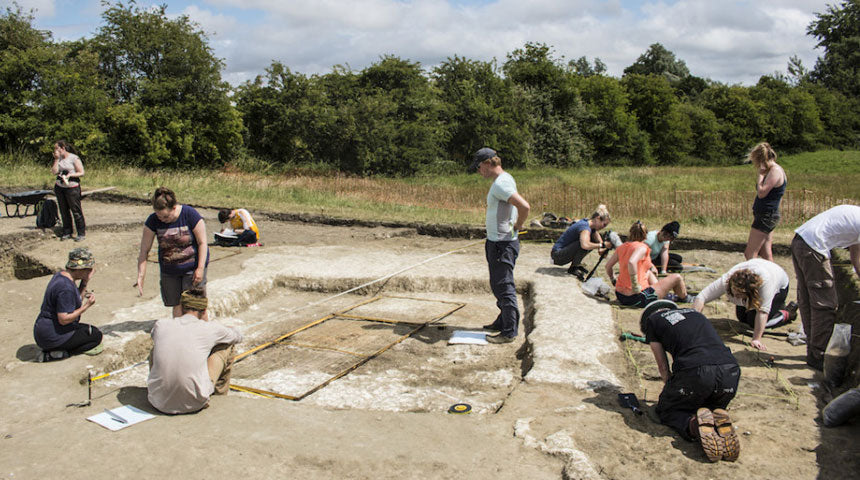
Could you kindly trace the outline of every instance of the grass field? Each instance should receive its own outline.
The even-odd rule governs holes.
[[[122,168],[102,162],[89,162],[85,160],[87,171],[83,183],[86,189],[115,186],[119,193],[144,198],[158,186],[163,185],[175,190],[181,202],[247,208],[254,210],[300,212],[361,219],[482,224],[488,181],[475,174],[418,177],[402,179],[286,174],[271,168],[267,174],[228,168],[212,171],[146,171],[134,168]],[[700,238],[718,238],[744,242],[749,229],[755,176],[751,165],[728,167],[609,167],[601,168],[512,170],[520,191],[532,205],[532,216],[539,217],[544,210],[572,217],[586,216],[599,203],[605,203],[613,216],[613,228],[624,231],[632,220],[640,219],[655,229],[672,218],[685,224],[682,233]],[[792,227],[830,206],[841,203],[857,203],[860,199],[860,151],[821,151],[781,157],[779,161],[788,172],[789,184],[782,206],[784,221],[776,232],[777,242],[790,240]],[[49,171],[50,157],[30,158],[4,153],[0,158],[1,188],[50,188],[52,177]]]

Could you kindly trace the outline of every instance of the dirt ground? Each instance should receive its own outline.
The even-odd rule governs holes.
[[[742,366],[741,386],[729,408],[742,441],[738,462],[710,464],[697,444],[688,443],[654,420],[652,410],[662,385],[647,345],[616,340],[621,331],[638,331],[638,312],[582,296],[577,280],[548,263],[549,244],[524,242],[516,270],[523,319],[517,343],[501,346],[447,345],[453,330],[478,330],[497,313],[488,286],[481,242],[423,236],[410,229],[328,226],[276,221],[257,215],[265,246],[239,249],[212,247],[208,279],[214,320],[241,329],[246,339],[237,350],[243,351],[379,295],[390,297],[347,312],[363,318],[331,318],[236,364],[233,383],[298,396],[363,360],[367,361],[299,402],[235,392],[212,399],[211,407],[195,415],[157,417],[115,433],[85,420],[88,416],[126,403],[156,413],[146,400],[146,366],[95,382],[91,407],[66,407],[87,398],[86,371],[104,373],[145,359],[151,344],[148,333],[156,319],[170,314],[159,298],[157,264],[150,264],[142,298],[133,287],[141,224],[150,211],[149,206],[84,201],[89,230],[85,243],[96,254],[97,272],[90,284],[98,300],[83,320],[104,330],[105,353],[44,364],[37,363],[32,328],[50,272],[61,267],[69,250],[79,245],[36,230],[34,218],[0,218],[0,335],[0,478],[246,477],[347,478],[855,478],[860,464],[860,421],[838,429],[822,429],[817,420],[823,397],[820,378],[804,365],[804,346],[791,346],[784,338],[797,322],[765,336],[768,353],[759,353],[744,343],[750,339],[722,301],[705,310]],[[687,261],[707,264],[721,272],[743,259],[742,254],[696,250],[681,252]],[[648,413],[639,417],[617,405],[617,392],[635,392]],[[413,333],[414,326],[366,320],[370,317],[419,323],[444,315],[451,303],[462,304],[462,308]],[[701,289],[719,275],[694,272],[685,277],[693,290]],[[448,407],[462,401],[474,407],[470,415],[447,414]],[[217,227],[215,210],[202,210],[209,234]],[[345,295],[334,295],[402,270],[396,275]],[[794,279],[789,257],[776,259]]]

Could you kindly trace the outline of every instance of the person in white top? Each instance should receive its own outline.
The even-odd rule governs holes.
[[[761,350],[768,350],[761,341],[765,328],[774,328],[795,320],[797,305],[793,302],[785,305],[789,287],[789,278],[785,271],[775,263],[758,257],[735,265],[729,271],[702,290],[695,298],[692,306],[700,313],[706,304],[726,294],[728,301],[736,306],[736,315],[738,320],[753,328],[753,335],[750,345]]]
[[[181,301],[183,316],[158,320],[152,330],[153,348],[150,357],[150,372],[147,382],[148,400],[159,411],[170,414],[192,413],[206,407],[212,394],[224,394],[228,393],[235,344],[241,342],[243,337],[236,329],[208,321],[206,313],[208,302],[202,289],[196,288],[182,292]]]
[[[58,207],[62,220],[62,231],[61,240],[72,238],[72,221],[73,217],[77,233],[76,242],[85,240],[86,227],[81,205],[81,193],[80,178],[85,175],[84,168],[80,159],[73,151],[73,147],[64,140],[60,140],[55,143],[53,152],[54,160],[51,170],[56,177],[54,192],[57,199]]]
[[[818,370],[822,370],[824,351],[831,335],[836,316],[838,300],[830,257],[830,250],[834,248],[847,248],[856,274],[860,277],[860,206],[848,205],[839,205],[817,215],[795,230],[796,234],[791,244],[792,258],[797,279],[797,293],[801,319],[807,338],[807,364]]]

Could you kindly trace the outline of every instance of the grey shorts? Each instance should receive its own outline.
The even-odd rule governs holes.
[[[781,217],[778,210],[767,210],[769,211],[754,212],[754,221],[751,227],[765,233],[769,233],[773,231],[779,222]]]
[[[173,275],[161,274],[160,281],[162,301],[164,305],[170,307],[179,305],[182,292],[192,287],[193,271],[180,275]],[[208,267],[205,266],[202,281],[198,286],[205,290],[207,279],[207,275]]]

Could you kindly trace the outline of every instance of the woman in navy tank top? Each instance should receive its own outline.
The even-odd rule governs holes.
[[[756,169],[757,173],[756,186],[756,195],[753,205],[753,214],[754,218],[744,254],[747,260],[758,257],[771,261],[773,260],[772,249],[772,233],[780,219],[779,206],[787,185],[787,179],[784,169],[776,163],[777,156],[774,150],[766,141],[755,146],[749,154],[749,159]]]

